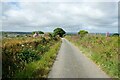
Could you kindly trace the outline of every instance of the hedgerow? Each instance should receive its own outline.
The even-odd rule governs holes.
[[[32,38],[20,39],[22,38],[16,39],[18,38],[14,39],[16,38],[12,39],[7,39],[9,40],[5,39],[5,41],[3,38],[2,51],[2,78],[11,78],[15,76],[16,74],[15,75],[16,71],[18,73],[24,70],[26,65],[29,63],[36,61],[41,59],[43,54],[48,51],[49,51],[50,47],[50,46],[54,45],[58,40],[59,42],[59,38],[55,39],[57,40],[52,39],[50,40],[44,37],[40,38],[39,37],[37,38]]]

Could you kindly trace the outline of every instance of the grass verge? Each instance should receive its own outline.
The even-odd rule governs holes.
[[[77,35],[78,36],[74,35],[76,36],[66,36],[66,40],[67,39],[78,47],[79,47],[79,48],[85,55],[91,59],[103,70],[112,78],[119,78],[120,80],[119,65],[118,66],[119,62],[118,55],[119,57],[118,47],[118,37],[107,37],[99,35],[87,35],[81,38],[81,37]]]

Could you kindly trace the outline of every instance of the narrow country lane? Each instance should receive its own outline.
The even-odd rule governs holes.
[[[52,68],[52,69],[49,74],[48,78],[109,78],[102,70],[98,68],[98,66],[85,56],[80,52],[78,48],[77,48],[67,40],[63,38],[62,40],[62,44],[59,52],[57,56],[57,58]]]

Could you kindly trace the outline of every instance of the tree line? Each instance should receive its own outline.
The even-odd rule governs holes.
[[[61,28],[57,28],[52,31],[54,32],[49,34],[54,37],[58,35],[60,37],[64,37],[66,33],[65,30],[64,30]],[[78,32],[78,36],[79,34],[82,38],[83,37],[90,32],[86,31],[87,30],[81,30]],[[113,36],[119,36],[119,33],[115,33],[113,34],[111,35]],[[44,34],[44,32],[40,31],[37,32],[40,34]],[[33,34],[35,33],[34,31]],[[109,36],[110,36],[110,35],[109,34]]]

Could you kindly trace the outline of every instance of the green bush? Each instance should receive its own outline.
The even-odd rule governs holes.
[[[84,35],[88,34],[88,31],[82,30],[81,29],[78,33],[81,37],[86,36]]]
[[[40,31],[39,30],[39,34],[44,34],[44,32]]]
[[[22,61],[27,63],[31,63],[29,62],[35,61],[40,59],[40,55],[38,54],[34,51],[30,49],[26,49],[22,50],[22,52],[18,54],[18,56],[21,60]]]
[[[25,69],[24,70],[20,72],[15,75],[15,78],[47,78],[49,72],[55,59],[59,49],[61,42],[57,42],[57,43],[51,46],[49,50],[49,51],[42,55],[41,59],[37,61],[32,62],[26,65]]]

